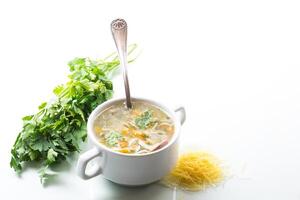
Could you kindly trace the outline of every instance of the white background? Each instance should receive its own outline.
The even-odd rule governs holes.
[[[77,56],[101,57],[115,49],[110,30],[110,22],[117,17],[125,18],[129,25],[129,43],[137,43],[143,51],[135,63],[129,66],[132,95],[151,98],[174,107],[184,105],[187,111],[187,120],[182,131],[182,146],[186,147],[191,145],[214,153],[226,163],[232,175],[222,186],[197,193],[177,192],[177,199],[192,199],[231,200],[276,199],[300,200],[300,78],[300,6],[298,2],[286,0],[218,1],[160,1],[106,1],[20,0],[0,1],[0,6],[0,102],[0,173],[1,199],[146,199],[172,199],[172,191],[157,185],[135,189],[127,189],[105,181],[101,176],[89,181],[80,180],[75,174],[73,167],[63,173],[57,181],[46,187],[40,185],[36,171],[32,169],[26,170],[19,179],[9,167],[10,149],[21,127],[21,116],[33,113],[41,102],[49,99],[53,87],[66,81],[68,71],[67,62]],[[124,96],[121,76],[114,79],[116,96]]]

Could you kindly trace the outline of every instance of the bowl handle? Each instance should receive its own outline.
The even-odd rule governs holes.
[[[179,107],[176,109],[175,110],[176,113],[178,113],[181,124],[181,125],[185,122],[186,118],[186,113],[185,108],[181,106],[182,107]]]
[[[91,173],[86,173],[86,168],[89,161],[99,156],[102,157],[102,151],[101,151],[96,147],[95,147],[80,155],[80,156],[78,160],[77,167],[77,172],[78,176],[85,180],[92,178],[102,173],[102,168],[98,163],[97,165],[92,171]]]

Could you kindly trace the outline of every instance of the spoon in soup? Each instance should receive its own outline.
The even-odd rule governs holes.
[[[121,68],[122,66],[124,85],[125,87],[126,103],[127,108],[131,109],[132,107],[129,84],[128,80],[127,69],[127,24],[125,20],[123,19],[117,19],[112,21],[111,26],[112,35],[115,42],[119,57]]]

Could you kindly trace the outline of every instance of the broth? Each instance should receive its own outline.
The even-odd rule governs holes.
[[[142,154],[151,152],[161,148],[166,145],[171,138],[174,132],[174,125],[172,120],[164,111],[153,105],[144,102],[134,101],[132,109],[127,109],[123,102],[120,102],[110,107],[99,114],[94,123],[94,131],[100,143],[115,151],[128,154]]]

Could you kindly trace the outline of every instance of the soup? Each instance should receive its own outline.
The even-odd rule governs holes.
[[[146,103],[136,101],[138,102],[132,102],[133,106],[132,109],[127,109],[123,102],[121,102],[110,107],[98,115],[94,123],[94,131],[100,143],[115,151],[128,154],[142,154],[152,152],[161,148],[166,145],[171,138],[174,132],[174,125],[172,120],[164,111],[153,105]]]

